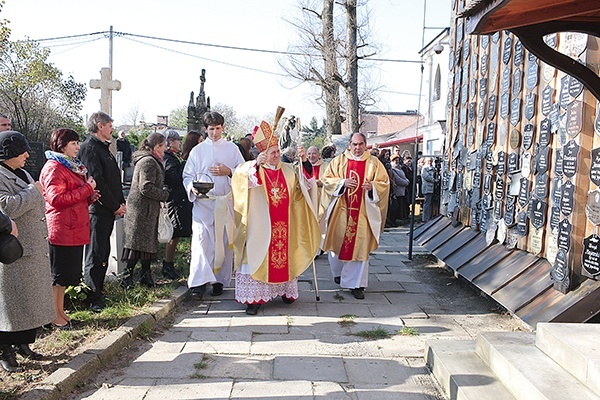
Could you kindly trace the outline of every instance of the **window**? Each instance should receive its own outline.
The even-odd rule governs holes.
[[[436,101],[440,100],[441,96],[441,76],[440,67],[438,63],[436,70],[435,76],[434,79],[433,90],[432,101]]]

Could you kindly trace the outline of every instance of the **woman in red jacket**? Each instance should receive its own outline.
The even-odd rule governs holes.
[[[97,200],[99,196],[94,179],[86,176],[87,171],[85,166],[76,157],[79,150],[79,135],[71,129],[60,128],[53,132],[50,139],[50,151],[46,151],[45,155],[48,160],[41,171],[40,178],[46,203],[46,218],[48,229],[49,250],[53,283],[54,304],[56,312],[56,318],[52,323],[57,329],[69,329],[71,325],[71,320],[64,311],[64,299],[65,287],[79,285],[81,281],[83,249],[84,245],[90,243],[90,226],[88,210],[88,205]]]

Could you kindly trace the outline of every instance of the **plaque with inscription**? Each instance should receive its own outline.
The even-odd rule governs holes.
[[[532,124],[527,124],[524,126],[523,135],[523,147],[528,151],[531,147],[533,142],[534,132],[534,125]]]
[[[504,195],[505,183],[502,177],[497,177],[495,184],[494,193],[494,198],[495,200],[500,201],[504,199]]]
[[[566,113],[563,113],[563,115],[559,116],[559,126],[557,134],[558,143],[562,146],[566,145],[569,139],[566,132]]]
[[[488,195],[491,193],[492,183],[492,176],[489,174],[484,174],[483,179],[483,190],[484,194]]]
[[[530,183],[529,179],[523,177],[520,179],[519,194],[517,199],[519,206],[524,207],[529,203],[530,189]]]
[[[486,113],[486,103],[485,99],[483,99],[479,101],[478,112],[477,111],[478,121],[481,122],[485,119]]]
[[[468,85],[465,83],[461,88],[461,104],[465,105],[467,103],[468,99]]]
[[[517,230],[520,237],[524,237],[527,235],[528,229],[528,220],[527,213],[523,211],[518,212],[517,221]]]
[[[526,95],[525,102],[525,106],[524,113],[526,120],[530,120],[535,116],[536,104],[537,97],[535,93],[529,93]]]
[[[475,78],[471,78],[470,82],[469,91],[469,99],[473,100],[476,96],[477,92],[477,81]]]
[[[590,179],[596,186],[600,186],[600,148],[596,148],[591,150],[591,157],[590,174],[589,172]]]
[[[538,73],[539,67],[537,62],[533,61],[534,62],[529,62],[527,69],[526,76],[526,85],[527,89],[532,90],[533,90],[537,87],[539,80],[539,75]]]
[[[508,130],[508,126],[505,122],[501,122],[499,125],[499,129],[498,130],[496,143],[497,143],[503,146],[506,144]]]
[[[507,169],[509,174],[513,173],[519,169],[519,158],[518,153],[514,152],[513,152],[508,155],[508,165]]]
[[[527,58],[529,62],[537,62],[538,58],[532,53],[530,53],[532,52],[528,53],[528,57]]]
[[[560,208],[557,206],[553,206],[552,208],[551,206],[550,217],[550,227],[552,231],[558,230],[557,229],[560,222],[561,213],[560,212]]]
[[[493,206],[493,212],[494,220],[498,221],[502,220],[503,216],[502,215],[503,208],[502,205],[502,201],[494,201]]]
[[[540,146],[546,146],[550,144],[551,135],[550,128],[550,121],[547,117],[541,121],[538,142]]]
[[[488,82],[487,78],[481,78],[479,82],[479,94],[482,100],[486,100],[485,99],[487,96],[487,82]]]
[[[488,116],[489,119],[494,119],[496,114],[497,104],[497,96],[494,94],[489,97]]]
[[[481,45],[483,49],[487,49],[487,48],[489,44],[489,35],[481,35]]]
[[[485,168],[487,173],[492,173],[492,171],[494,166],[494,162],[495,162],[493,153],[490,151],[488,151],[485,158],[486,160]]]
[[[513,73],[513,78],[512,93],[514,97],[519,96],[522,90],[523,77],[523,73],[521,69],[520,68],[516,68],[516,69]]]
[[[550,121],[550,129],[551,133],[555,134],[558,131],[560,123],[560,107],[558,103],[553,103],[551,107],[551,110],[548,117]]]
[[[560,206],[560,204],[562,196],[562,180],[558,177],[554,177],[552,180],[553,184],[551,194],[552,203],[556,206]]]
[[[497,155],[497,173],[499,176],[503,176],[505,174],[506,170],[506,153],[503,151],[499,151]]]
[[[468,37],[466,37],[463,43],[463,57],[464,61],[467,61],[470,55],[470,38]]]
[[[470,148],[473,146],[474,142],[474,127],[471,125],[470,125],[467,130],[467,147]]]
[[[569,142],[564,146],[563,151],[563,174],[567,177],[572,177],[576,174],[577,170],[578,160],[578,155],[580,147],[574,140],[569,140]]]
[[[497,31],[493,33],[491,37],[493,43],[498,43],[500,39],[500,33],[501,32]]]
[[[568,253],[563,250],[559,248],[556,255],[556,258],[551,271],[550,276],[552,280],[555,284],[555,288],[563,293],[566,293],[570,284],[568,262]]]
[[[460,101],[460,91],[456,88],[454,88],[453,99],[453,105],[457,107]]]
[[[588,198],[586,206],[586,215],[588,220],[595,226],[600,225],[600,190],[596,189],[588,192]]]
[[[46,161],[44,153],[44,144],[41,142],[35,142],[31,141],[29,144],[30,149],[28,152],[29,156],[25,163],[24,169],[31,174],[34,180],[38,180],[42,168]]]
[[[515,42],[514,56],[513,59],[514,66],[518,67],[522,64],[524,57],[524,49],[522,44],[520,40],[517,39]]]
[[[594,130],[596,134],[600,135],[600,110],[597,106],[596,111],[596,113],[594,123]]]
[[[574,207],[574,198],[575,186],[571,181],[567,180],[562,186],[561,200],[560,205],[561,211],[563,215],[568,216],[572,214]]]
[[[512,250],[517,247],[516,246],[518,242],[519,238],[519,235],[516,226],[511,227],[513,228],[508,229],[507,234],[506,245],[507,250]]]
[[[543,66],[542,70],[542,74],[544,82],[549,83],[554,79],[556,73],[556,69],[553,67],[549,65],[544,63]]]
[[[531,153],[521,151],[520,162],[521,160],[521,172],[523,176],[529,176],[531,173],[531,163],[532,157]]]
[[[573,77],[569,80],[569,87],[568,92],[569,90],[569,95],[573,98],[577,98],[582,92],[584,87],[582,83],[578,80]]]
[[[511,71],[507,68],[506,68],[502,70],[501,85],[501,91],[504,93],[508,93],[510,89],[511,73]]]
[[[513,127],[517,125],[520,122],[521,118],[521,102],[522,102],[521,98],[517,97],[512,100],[510,106],[510,122]]]
[[[561,108],[566,109],[570,101],[569,86],[571,77],[568,75],[566,75],[561,78],[561,86],[559,98],[559,103],[561,107]]]
[[[558,38],[556,33],[552,33],[544,36],[543,39],[547,46],[554,49],[556,48],[558,42]]]
[[[554,163],[554,171],[556,176],[558,177],[562,177],[563,175],[563,150],[559,148],[554,150],[554,154],[555,152]]]
[[[473,195],[474,199],[476,197],[478,202],[479,201],[480,195],[479,193],[481,185],[481,174],[480,170],[475,169],[473,173]],[[477,191],[477,195],[475,197],[475,195],[476,190]]]
[[[459,20],[459,23],[457,24],[456,31],[456,40],[459,42],[461,42],[463,38],[464,34],[463,29],[464,27],[462,21]]]
[[[548,85],[543,89],[542,94],[542,102],[541,111],[544,116],[548,116],[551,110],[551,108],[553,101],[554,89],[549,85]]]
[[[449,63],[448,67],[451,72],[454,68],[455,54],[454,50],[451,50],[449,54]]]
[[[481,75],[487,75],[489,64],[488,66],[489,61],[489,57],[488,54],[485,54],[481,57],[480,70]]]
[[[502,61],[506,66],[510,61],[510,60],[512,53],[512,40],[511,36],[509,36],[505,39],[503,47]]]
[[[477,53],[473,53],[471,57],[471,74],[474,75],[477,73],[478,67],[478,55]]]
[[[600,274],[600,238],[597,234],[593,234],[583,239],[582,267],[590,276],[595,277]]]
[[[539,199],[543,199],[547,197],[548,193],[548,175],[544,173],[545,174],[539,174],[535,176],[535,184],[534,195]]]
[[[490,218],[490,210],[484,209],[482,209],[480,214],[479,227],[480,231],[482,232],[486,232],[488,227],[488,225]]]
[[[542,229],[532,229],[529,235],[529,251],[534,255],[536,255],[540,253],[542,249],[542,245],[543,231]]]
[[[454,79],[454,84],[456,87],[460,87],[462,83],[462,70],[461,68],[457,68],[455,72]]]
[[[532,211],[531,222],[536,229],[540,229],[546,224],[547,203],[539,199],[533,198],[532,201]]]
[[[567,44],[567,49],[569,54],[573,57],[578,57],[584,52],[587,47],[588,36],[586,33],[576,32],[566,32],[565,35],[565,40]]]
[[[460,125],[462,126],[466,126],[467,120],[467,114],[468,110],[467,107],[462,107],[460,110]]]
[[[454,62],[455,68],[459,68],[461,62],[462,56],[462,47],[459,46],[455,52],[454,55]]]
[[[545,173],[549,170],[550,158],[550,146],[546,146],[539,148],[536,154],[535,167],[535,174],[541,174]]]
[[[557,243],[559,250],[562,250],[566,252],[570,250],[571,239],[572,225],[569,220],[565,218],[560,223],[558,229]]]
[[[476,103],[474,102],[468,104],[468,117],[469,121],[473,121],[475,119],[476,109]]]
[[[503,93],[500,98],[500,116],[502,119],[506,119],[509,113],[510,105],[509,94],[507,93]]]
[[[486,144],[487,142],[488,147],[492,147],[495,142],[496,130],[496,125],[494,122],[490,122],[487,127]]]
[[[581,132],[582,126],[582,113],[583,107],[582,108],[583,101],[575,100],[567,106],[567,122],[566,126],[567,134],[572,138],[576,136]]]
[[[553,233],[548,234],[545,254],[546,258],[550,264],[554,264],[556,259],[556,257],[558,250],[556,236],[555,232],[551,232]]]
[[[520,145],[521,140],[521,136],[520,132],[516,129],[512,129],[509,138],[509,143],[511,148],[513,149],[517,149]]]
[[[477,147],[483,147],[487,148],[483,142],[483,134],[485,127],[485,125],[479,124],[477,126],[476,134],[475,143]]]

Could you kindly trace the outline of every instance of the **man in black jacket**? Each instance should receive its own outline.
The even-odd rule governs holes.
[[[94,312],[100,312],[104,309],[103,288],[105,276],[107,270],[110,251],[110,238],[113,228],[115,217],[122,217],[126,211],[125,200],[123,195],[120,171],[115,158],[109,149],[112,131],[112,118],[104,112],[98,112],[91,115],[88,124],[89,135],[80,147],[79,157],[88,170],[88,174],[94,177],[100,194],[99,200],[89,206],[90,220],[90,244],[85,247],[85,269],[84,274],[85,282],[91,289],[88,299]]]

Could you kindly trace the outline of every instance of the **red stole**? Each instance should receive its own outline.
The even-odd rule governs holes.
[[[260,168],[262,174],[257,174],[258,180],[265,189],[269,210],[271,226],[271,238],[268,253],[268,279],[269,283],[280,283],[289,281],[289,261],[288,257],[289,229],[288,223],[289,219],[289,208],[290,200],[284,173],[282,169],[273,170],[268,168]],[[255,216],[255,218],[261,218],[261,216]]]
[[[362,185],[364,181],[366,166],[366,161],[349,160],[346,172],[346,178],[353,178],[358,182],[357,187],[353,189],[347,188],[344,194],[347,210],[347,218],[346,229],[341,248],[338,258],[343,261],[351,261],[353,254],[356,238],[358,223],[363,197],[363,192]]]
[[[319,180],[320,165],[312,165],[312,177],[316,178],[315,179],[315,180]]]

